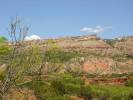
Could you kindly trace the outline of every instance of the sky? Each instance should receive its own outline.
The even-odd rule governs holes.
[[[56,37],[73,36],[85,35],[96,34],[101,37],[104,38],[112,38],[124,36],[128,36],[133,35],[133,0],[0,0],[0,35],[2,35],[8,37],[8,30],[11,18],[15,18],[17,15],[21,19],[22,23],[30,27],[29,36],[33,35],[37,35],[42,38],[52,38]]]

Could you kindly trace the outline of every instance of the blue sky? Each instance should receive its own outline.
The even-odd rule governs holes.
[[[85,35],[95,33],[97,33],[100,37],[105,38],[111,38],[128,35],[133,35],[133,0],[0,0],[0,35],[3,35],[8,37],[7,29],[9,25],[11,17],[19,16],[24,24],[29,25],[30,27],[29,36],[35,34],[43,38],[58,37],[66,36],[81,35]]]

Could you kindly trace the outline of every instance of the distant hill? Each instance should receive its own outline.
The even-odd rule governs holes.
[[[28,45],[36,44],[39,45],[39,46],[45,48],[49,42],[50,43],[56,44],[66,49],[77,49],[82,48],[87,49],[85,48],[92,49],[106,49],[111,48],[111,46],[103,40],[98,37],[96,36],[98,35],[93,34],[95,35],[76,36],[74,37],[67,37],[52,39],[44,39],[38,40],[26,41],[24,42]]]
[[[75,70],[76,68],[74,67],[78,67],[81,66],[81,67],[85,73],[92,72],[90,73],[99,74],[110,74],[115,73],[119,74],[124,73],[133,72],[133,66],[132,68],[133,62],[133,37],[131,36],[113,39],[102,39],[98,37],[98,36],[94,34],[95,35],[89,35],[70,37],[66,37],[51,39],[42,39],[25,41],[23,42],[26,47],[28,47],[32,45],[37,45],[41,51],[42,55],[43,54],[47,53],[44,51],[48,51],[50,47],[59,47],[59,50],[55,51],[50,55],[53,57],[49,58],[53,61],[52,59],[58,59],[57,61],[63,58],[64,59],[66,59],[68,57],[70,57],[69,62],[65,61],[64,65],[66,65],[74,69]],[[74,58],[76,54],[77,58]],[[64,69],[60,70],[63,71]]]

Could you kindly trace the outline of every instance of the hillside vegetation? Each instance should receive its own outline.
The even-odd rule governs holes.
[[[117,39],[113,40],[103,40],[97,37],[96,35],[72,37],[53,39],[29,41],[23,41],[25,35],[21,35],[22,32],[17,35],[20,35],[19,38],[13,37],[12,42],[7,42],[5,37],[0,37],[0,99],[5,100],[133,100],[133,54],[132,56],[133,48],[133,41],[132,37],[123,38],[120,40]],[[17,20],[10,25],[12,25],[11,29],[14,30],[19,23]],[[14,34],[19,31],[11,31],[11,35]],[[23,30],[25,34],[28,30],[28,27]]]
[[[47,47],[43,48],[42,49],[42,45],[33,44],[29,47],[25,45],[25,55],[35,56],[33,62],[38,59],[37,64],[42,63],[41,67],[37,66],[26,69],[24,76],[16,80],[16,85],[9,90],[4,97],[4,100],[26,100],[24,99],[31,100],[132,100],[133,98],[133,86],[132,88],[133,83],[128,80],[132,80],[132,71],[133,73],[132,62],[133,60],[131,54],[130,56],[119,50],[115,48],[110,47],[111,51],[108,49],[102,48],[102,52],[100,49],[94,48],[88,49],[90,48],[75,48],[77,49],[69,48],[65,48],[57,43],[50,40],[46,43]],[[8,63],[8,56],[12,49],[6,42],[1,42],[0,49],[0,56],[2,56],[0,61],[1,65],[0,70],[0,79],[4,78],[4,70]],[[28,63],[24,62],[24,66],[27,66]],[[112,78],[117,78],[115,83]],[[17,58],[14,63],[18,63]],[[29,67],[32,66],[32,59],[31,64]],[[34,54],[30,54],[30,52],[33,53]],[[23,56],[17,56],[22,57]]]

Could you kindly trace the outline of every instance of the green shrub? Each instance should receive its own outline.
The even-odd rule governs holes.
[[[84,98],[84,100],[94,100],[92,99],[101,100],[133,100],[133,88],[131,87],[122,86],[110,85],[88,85],[90,86],[85,85],[83,81],[80,78],[71,76],[70,74],[59,74],[61,75],[57,75],[56,78],[53,78],[49,81],[33,81],[25,84],[24,87],[28,87],[34,90],[36,95],[39,99],[40,100],[69,100],[68,98],[73,95],[79,97]]]
[[[74,77],[70,74],[63,74],[60,76],[60,80],[64,83],[70,83],[75,84],[84,85],[84,81],[82,80],[78,77]]]
[[[5,42],[7,40],[4,36],[0,36],[0,42]]]
[[[60,94],[63,95],[67,94],[68,95],[74,95],[79,96],[85,98],[85,100],[90,100],[91,98],[91,93],[90,95],[91,91],[90,93],[91,90],[89,86],[87,88],[84,83],[81,79],[74,77],[72,77],[72,76],[68,74],[65,74],[61,76],[62,77],[57,80],[53,80],[51,84],[53,88],[54,88],[59,91]]]
[[[20,86],[23,87],[27,87],[34,90],[35,92],[35,94],[39,100],[54,100],[52,99],[57,100],[67,100],[61,95],[58,94],[60,93],[56,90],[54,90],[56,89],[47,84],[43,81],[32,81],[27,83],[26,83]]]
[[[61,48],[52,48],[47,51],[46,52],[44,56],[44,60],[49,61],[47,62],[59,63],[66,62],[73,58],[78,57],[84,56],[78,52],[74,51],[70,52],[72,51],[68,52],[67,50],[67,52],[62,50]]]
[[[126,57],[130,59],[133,59],[133,55],[127,54],[126,53]]]
[[[133,87],[133,80],[128,80],[125,84],[125,86],[132,87]]]
[[[3,79],[5,74],[3,74],[5,73],[0,71],[0,80],[2,80]]]
[[[115,41],[111,39],[106,39],[106,44],[107,42],[110,46],[114,47],[114,45]]]
[[[81,86],[77,84],[68,83],[70,84],[66,83],[68,84],[64,84],[64,86],[66,94],[68,94],[79,95],[80,94]]]
[[[91,88],[88,86],[81,86],[80,94],[78,94],[86,100],[91,100],[92,99]]]
[[[133,98],[132,99],[133,93],[133,88],[131,87],[119,86],[111,85],[113,86],[109,85],[91,85],[90,88],[91,86],[92,93],[91,93],[93,97],[95,97],[101,100],[132,100]]]
[[[10,51],[10,47],[6,44],[0,44],[0,55],[4,55],[9,53]]]
[[[79,84],[65,83],[60,82],[62,81],[53,81],[52,83],[52,87],[56,89],[60,95],[67,95],[65,94],[70,95],[74,95],[79,96],[87,99],[84,100],[90,100],[91,96],[90,88],[88,87],[87,89],[83,84],[83,86]]]
[[[131,93],[128,98],[128,100],[133,100],[133,93]]]
[[[52,39],[49,39],[45,42],[48,42],[46,43],[50,45],[56,43],[56,40]]]
[[[113,77],[123,77],[124,76],[125,77],[129,75],[126,73],[118,74],[114,73],[110,76]]]
[[[52,81],[51,84],[51,86],[57,90],[60,95],[64,95],[65,93],[66,92],[64,87],[62,83],[60,82],[62,81]]]
[[[99,100],[108,100],[110,96],[109,97],[109,93],[108,90],[105,89],[97,85],[93,85],[92,87],[91,85],[91,91],[92,89],[91,93],[93,98],[97,98]]]

